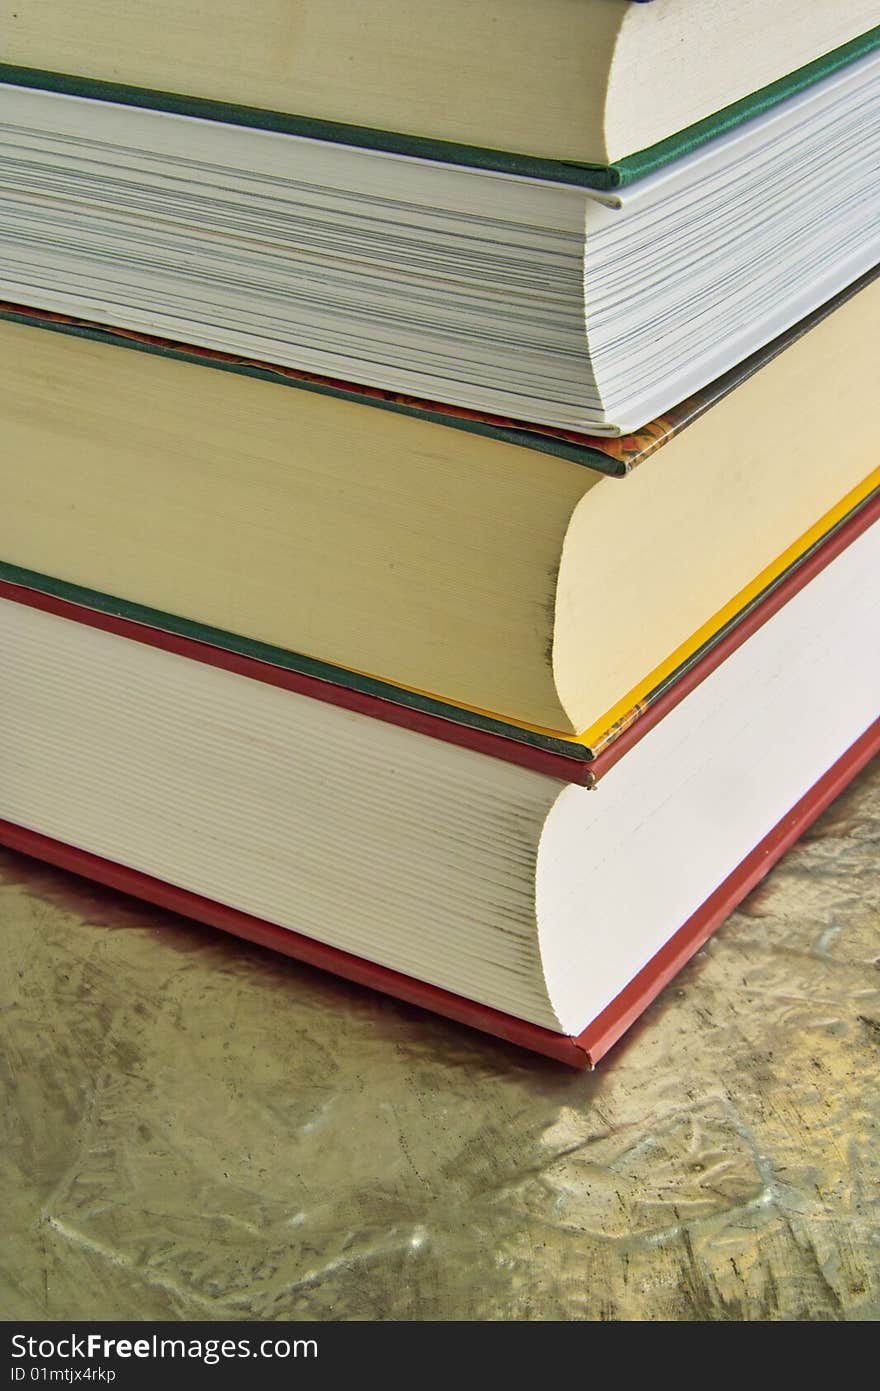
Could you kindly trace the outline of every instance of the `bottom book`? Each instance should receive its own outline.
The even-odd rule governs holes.
[[[594,1067],[736,907],[880,749],[880,719],[835,764],[753,850],[713,894],[578,1036],[560,1034],[332,947],[305,936],[9,822],[0,821],[1,844],[160,907],[209,925],[436,1013],[577,1068]]]
[[[880,523],[863,520],[821,569],[635,743],[593,790],[227,670],[163,646],[160,634],[93,623],[89,612],[10,585],[0,600],[0,629],[5,657],[0,674],[0,842],[577,1066],[593,1065],[769,868],[880,747]]]

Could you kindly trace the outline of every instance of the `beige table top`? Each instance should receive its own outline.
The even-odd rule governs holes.
[[[863,1318],[880,1316],[880,767],[866,772],[751,897],[593,1076],[578,1074],[6,852],[0,852],[4,1089],[0,1183],[5,1233],[0,1254],[0,1316],[7,1318],[398,1318]]]

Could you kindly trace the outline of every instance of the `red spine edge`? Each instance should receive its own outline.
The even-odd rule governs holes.
[[[540,772],[563,781],[591,785],[590,763],[537,747],[394,702],[390,700],[200,641],[51,595],[31,587],[0,579],[0,597],[41,611],[255,680],[353,711]]]
[[[844,550],[852,541],[880,518],[880,493],[870,495],[807,558],[797,562],[775,587],[713,647],[706,652],[602,752],[592,760],[542,748],[509,737],[473,727],[370,694],[129,619],[107,613],[10,581],[0,580],[0,597],[267,684],[329,703],[551,776],[561,781],[593,787],[615,763],[801,589]]]
[[[602,752],[588,764],[594,785],[646,734],[801,590],[845,550],[859,536],[880,519],[880,493],[875,493],[862,503],[806,557],[796,563],[767,595],[687,671],[675,682]]]
[[[596,1064],[759,882],[806,830],[880,750],[880,722],[878,718],[782,819],[633,979],[575,1040],[587,1056],[591,1067]]]
[[[10,822],[0,820],[0,844],[174,912],[228,932],[523,1047],[578,1068],[594,1066],[758,882],[880,749],[880,722],[879,718],[775,827],[637,975],[577,1038],[561,1035],[402,974]]]
[[[587,1066],[587,1059],[574,1040],[413,978],[153,877],[7,821],[0,819],[0,844],[181,915],[228,932],[353,981],[577,1067]]]

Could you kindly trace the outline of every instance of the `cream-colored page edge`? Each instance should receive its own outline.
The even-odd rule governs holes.
[[[877,436],[874,412],[878,367],[877,326],[880,315],[880,283],[873,284],[830,315],[633,472],[622,484],[605,479],[577,509],[565,541],[557,595],[557,618],[553,664],[560,696],[575,729],[586,729],[661,662],[877,466]]]
[[[604,134],[608,162],[614,162],[661,141],[809,63],[874,27],[880,18],[875,0],[835,0],[835,4],[785,0],[704,0],[655,0],[650,4],[627,4],[609,72]]]
[[[600,476],[569,462],[392,413],[250,378],[7,322],[0,324],[0,413],[4,435],[0,463],[0,560],[56,578],[440,696],[554,728],[565,725],[551,670],[554,591],[563,539],[574,507]]]
[[[1,61],[254,107],[544,157],[603,160],[602,131],[606,81],[613,43],[629,0],[445,0],[437,6],[415,0],[375,0],[334,4],[319,0],[161,0],[0,0]]]

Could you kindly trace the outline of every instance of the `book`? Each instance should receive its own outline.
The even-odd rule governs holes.
[[[880,746],[880,481],[873,418],[879,277],[875,170],[880,152],[880,18],[870,0],[824,6],[668,0],[500,0],[324,6],[309,0],[200,1],[0,0],[0,369],[0,647],[0,842],[582,1067],[594,1064],[768,868]]]
[[[835,5],[776,0],[770,12],[759,0],[656,1],[640,5],[618,0],[486,0],[477,7],[463,0],[427,6],[401,0],[327,6],[316,0],[252,0],[245,12],[235,0],[213,0],[209,10],[191,0],[4,0],[0,8],[6,70],[18,82],[29,80],[122,103],[152,104],[210,119],[244,122],[449,161],[471,161],[549,176],[563,172],[601,183],[622,182],[803,88],[876,41],[877,9],[872,0],[836,0]]]
[[[7,446],[1,458],[0,558],[6,578],[65,586],[69,598],[139,614],[142,621],[299,668],[335,683],[381,682],[428,699],[593,747],[876,487],[873,350],[880,283],[868,279],[708,393],[634,439],[607,441],[520,431],[408,399],[403,402],[147,339],[7,307],[0,324],[0,403]]]
[[[386,990],[578,1065],[595,1062],[737,901],[880,746],[877,565],[880,561],[880,523],[875,510],[852,520],[811,576],[657,722],[653,722],[606,773],[596,791],[223,668],[208,656],[175,651],[173,639],[155,632],[124,636],[90,614],[20,586],[6,586],[0,605],[5,662],[0,673],[4,719],[0,728],[0,841]]]
[[[1,293],[6,299],[260,360],[545,425],[611,435],[633,432],[712,381],[865,273],[877,261],[875,169],[880,151],[878,30],[805,85],[705,142],[687,142],[672,161],[604,193],[570,181],[439,161],[242,123],[204,119],[172,110],[67,93],[56,82],[5,70],[0,187],[4,201]],[[653,13],[655,5],[629,6],[632,15]]]
[[[594,1068],[706,941],[817,818],[880,751],[880,724],[876,723],[859,738],[742,862],[716,891],[578,1037],[562,1035],[322,943],[15,824],[0,820],[0,844],[161,908],[221,930],[404,1001],[578,1069]]]
[[[716,631],[691,655],[588,744],[585,739],[555,735],[503,720],[320,663],[311,662],[263,644],[217,632],[57,580],[0,562],[0,596],[137,641],[238,674],[508,761],[592,789],[624,753],[861,533],[880,519],[880,477],[877,487]]]

